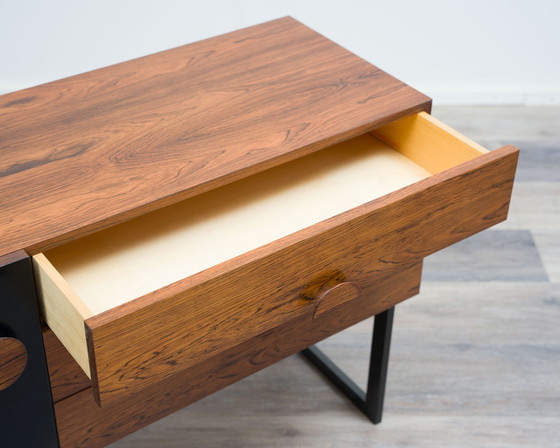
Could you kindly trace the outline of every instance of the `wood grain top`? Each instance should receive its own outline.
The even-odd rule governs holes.
[[[22,248],[33,254],[119,222],[217,187],[365,132],[401,116],[429,109],[430,99],[291,18],[287,17],[192,44],[6,95],[0,97],[0,256]]]

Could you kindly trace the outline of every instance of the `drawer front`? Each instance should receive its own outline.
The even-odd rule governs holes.
[[[108,311],[87,319],[85,323],[93,386],[98,402],[104,405],[158,382],[284,323],[307,316],[311,326],[313,319],[336,312],[338,306],[352,306],[352,297],[360,297],[360,290],[391,269],[410,264],[453,243],[504,220],[507,214],[517,159],[517,149],[505,146],[405,188],[296,233]],[[330,290],[346,281],[356,293],[339,294]]]
[[[373,283],[365,286],[360,297],[354,298],[355,302],[342,304],[333,312],[325,312],[311,322],[309,315],[303,315],[224,351],[211,356],[206,360],[124,398],[101,408],[95,402],[89,389],[84,390],[56,403],[55,408],[60,437],[61,448],[86,446],[92,448],[100,448],[165,416],[205,397],[315,343],[372,315],[377,314],[418,293],[421,273],[421,262],[410,266],[394,269],[381,276]]]

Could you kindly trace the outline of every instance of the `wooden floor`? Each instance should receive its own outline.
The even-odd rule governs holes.
[[[465,447],[560,447],[560,107],[442,107],[434,109],[434,115],[490,149],[509,143],[518,145],[522,150],[509,221],[426,259],[422,294],[398,306],[396,313],[384,418],[381,425],[373,426],[315,372],[299,355],[289,358],[114,444],[113,448],[164,448],[168,447],[203,448],[254,448]],[[372,323],[368,320],[322,343],[324,350],[359,383],[365,383]]]

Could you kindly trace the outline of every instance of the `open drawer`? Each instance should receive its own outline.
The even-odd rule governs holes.
[[[33,256],[44,319],[91,379],[99,404],[105,404],[161,380],[288,321],[306,315],[311,322],[348,305],[380,276],[420,259],[506,218],[517,159],[517,149],[510,146],[489,152],[422,112],[399,120],[372,132],[99,232]]]

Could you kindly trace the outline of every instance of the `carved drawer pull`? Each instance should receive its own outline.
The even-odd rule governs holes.
[[[327,290],[320,295],[317,300],[317,306],[316,306],[313,318],[315,319],[322,314],[340,305],[355,299],[361,296],[361,289],[358,284],[351,282],[342,282]]]
[[[8,337],[0,337],[0,391],[8,388],[18,380],[24,371],[27,364],[27,351],[23,343],[16,339]]]

